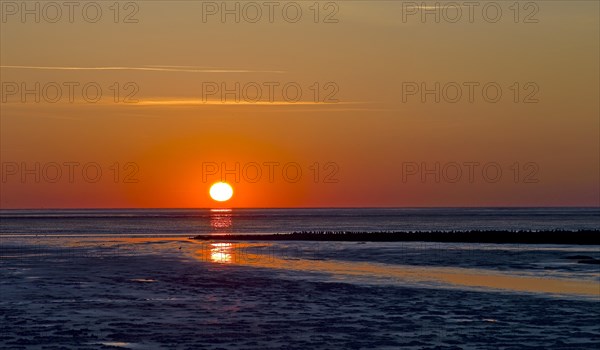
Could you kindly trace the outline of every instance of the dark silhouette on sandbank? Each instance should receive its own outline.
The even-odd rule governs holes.
[[[504,243],[527,244],[568,244],[591,245],[600,245],[600,230],[588,230],[568,231],[564,230],[544,231],[514,231],[474,230],[472,231],[437,231],[373,232],[322,231],[311,231],[271,234],[246,234],[224,235],[199,235],[191,238],[199,240],[236,241],[339,241],[362,242],[430,242],[465,243]]]

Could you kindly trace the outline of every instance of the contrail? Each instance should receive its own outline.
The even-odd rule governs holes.
[[[284,73],[284,71],[254,70],[217,69],[215,68],[201,68],[189,66],[154,66],[132,67],[117,66],[95,67],[61,67],[39,66],[28,66],[4,65],[0,67],[0,68],[11,69],[23,69],[46,70],[70,70],[74,71],[83,70],[98,70],[102,71],[111,70],[115,71],[122,70],[145,71],[172,72],[201,73],[279,73],[277,74]]]

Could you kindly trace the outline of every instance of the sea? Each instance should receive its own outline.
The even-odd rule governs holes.
[[[254,349],[357,349],[600,349],[600,269],[600,250],[598,245],[514,244],[422,242],[322,242],[278,241],[224,242],[189,239],[196,234],[282,233],[303,231],[548,230],[600,230],[600,208],[350,208],[344,209],[150,209],[0,210],[0,349],[150,349]]]
[[[0,235],[172,235],[177,236],[203,234],[259,234],[286,233],[302,231],[351,231],[355,232],[424,231],[509,230],[600,230],[600,208],[571,208],[310,208],[288,209],[66,209],[44,210],[0,210]]]

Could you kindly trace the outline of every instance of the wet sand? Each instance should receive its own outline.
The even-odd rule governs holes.
[[[456,349],[541,348],[582,349],[597,348],[600,344],[598,298],[586,288],[598,282],[600,277],[592,268],[564,258],[570,255],[598,255],[597,247],[548,246],[532,249],[521,246],[481,245],[479,253],[469,252],[468,264],[461,266],[442,266],[436,262],[462,261],[465,252],[480,246],[387,243],[247,242],[243,243],[194,241],[184,238],[72,238],[57,237],[3,241],[0,249],[0,317],[3,327],[0,337],[0,347],[4,349],[58,349],[62,347],[81,349],[116,348],[160,349],[329,349],[333,348],[356,349]],[[516,264],[519,260],[543,262],[539,265]],[[496,259],[499,269],[485,266],[490,259]],[[568,286],[557,284],[562,279]]]
[[[599,296],[600,286],[598,282],[593,280],[583,281],[573,278],[540,277],[521,275],[502,274],[494,271],[474,268],[433,267],[353,262],[331,260],[295,259],[282,259],[273,254],[254,254],[249,252],[251,247],[262,247],[269,252],[269,246],[262,243],[212,243],[196,251],[200,260],[267,268],[326,273],[331,274],[353,276],[378,280],[385,280],[390,284],[400,284],[413,283],[435,285],[448,288],[461,287],[487,288],[521,292],[575,295],[586,296],[594,298]]]

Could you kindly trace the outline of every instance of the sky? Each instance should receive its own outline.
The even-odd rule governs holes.
[[[53,7],[46,2],[31,2],[28,15],[21,2],[2,2],[0,9],[0,147],[2,170],[0,208],[90,208],[347,207],[600,206],[599,3],[595,1],[555,1],[513,2],[476,2],[476,7],[441,1],[437,9],[434,2],[370,1],[276,2],[270,15],[262,2],[227,2],[233,12],[224,17],[221,2],[179,1],[102,2],[86,2],[73,9]],[[219,204],[208,196],[210,185],[223,180],[233,185],[233,199]]]

